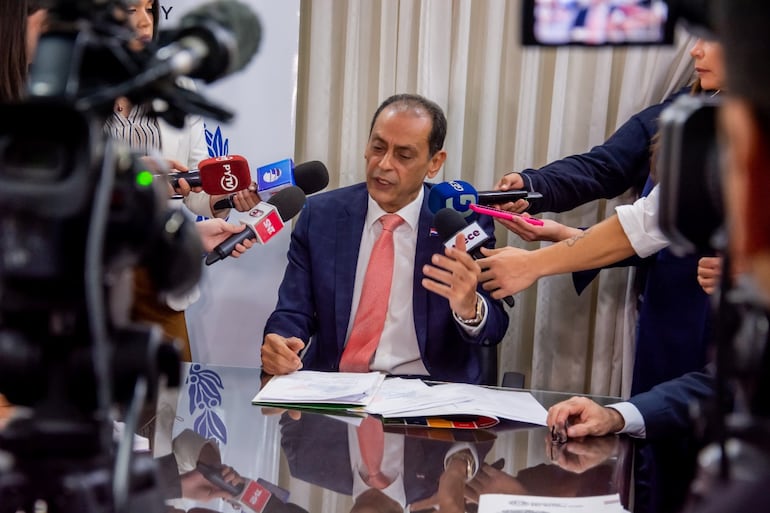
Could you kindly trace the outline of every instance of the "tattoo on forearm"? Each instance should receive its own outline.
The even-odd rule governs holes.
[[[565,241],[568,247],[571,247],[575,245],[578,240],[583,238],[589,233],[590,229],[586,229],[588,230],[581,231],[581,233],[575,235],[567,239],[565,239]]]

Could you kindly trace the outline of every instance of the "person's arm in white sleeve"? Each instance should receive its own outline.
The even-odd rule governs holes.
[[[659,228],[659,188],[657,184],[648,196],[640,198],[631,205],[624,205],[616,207],[618,219],[636,254],[643,258],[652,255],[671,244]]]

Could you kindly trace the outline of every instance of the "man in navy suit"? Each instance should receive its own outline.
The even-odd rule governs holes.
[[[711,399],[715,395],[713,371],[710,367],[703,371],[692,372],[660,384],[648,391],[631,397],[628,401],[606,406],[601,406],[593,401],[584,397],[574,397],[551,407],[548,413],[547,422],[549,426],[554,426],[567,438],[578,438],[586,436],[602,436],[609,433],[624,433],[653,440],[674,439],[692,434],[691,408],[695,401],[704,402]]]
[[[500,343],[510,321],[501,304],[478,287],[479,266],[466,252],[463,236],[456,237],[457,248],[447,249],[431,229],[433,216],[426,203],[429,186],[423,180],[436,177],[447,155],[443,148],[447,121],[440,107],[419,95],[395,95],[385,100],[374,114],[365,153],[367,182],[310,197],[293,231],[287,264],[276,308],[266,323],[261,354],[263,372],[274,375],[285,374],[302,368],[311,370],[338,371],[361,298],[364,277],[375,240],[383,230],[378,220],[386,214],[398,214],[404,221],[393,230],[395,262],[385,324],[369,369],[396,375],[420,375],[438,380],[477,383],[481,381],[480,346]],[[479,221],[486,231],[493,234],[493,223],[487,218]],[[494,238],[489,238],[488,247],[494,247]]]

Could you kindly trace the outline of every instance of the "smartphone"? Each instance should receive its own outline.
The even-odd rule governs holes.
[[[537,192],[532,192],[525,190],[510,190],[506,191],[478,191],[478,202],[484,205],[499,204],[516,201],[520,199],[530,200],[542,198],[542,194]]]
[[[492,207],[475,204],[471,204],[469,207],[472,211],[476,213],[509,220],[513,220],[514,217],[519,217],[528,223],[535,226],[543,226],[543,221],[539,219],[523,216],[519,214]]]

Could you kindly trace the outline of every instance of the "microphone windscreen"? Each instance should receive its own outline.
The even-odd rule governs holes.
[[[291,186],[283,189],[272,195],[267,202],[276,207],[281,218],[285,221],[292,218],[298,214],[302,208],[305,202],[306,196],[302,189],[297,186]]]
[[[321,161],[313,160],[297,165],[294,170],[294,179],[296,186],[300,187],[305,194],[312,194],[326,188],[329,182],[329,175],[326,167]]]
[[[448,181],[434,185],[429,193],[428,202],[429,209],[435,214],[442,208],[450,208],[462,213],[469,211],[469,205],[472,203],[477,203],[478,197],[477,192],[473,186],[467,182],[459,180]]]
[[[459,232],[466,228],[467,224],[465,218],[458,212],[450,208],[442,208],[434,215],[434,226],[438,233],[441,240],[446,241],[452,238]]]
[[[191,10],[180,19],[179,25],[182,29],[213,24],[219,28],[229,32],[235,40],[235,48],[228,51],[226,56],[213,54],[202,67],[214,68],[218,65],[212,61],[219,60],[221,65],[223,59],[226,60],[227,69],[221,73],[217,70],[211,74],[221,76],[243,69],[257,52],[261,41],[262,26],[254,11],[245,3],[235,0],[215,0],[201,5]]]
[[[248,188],[251,184],[252,180],[248,162],[243,156],[237,155],[228,155],[209,158],[202,161],[198,164],[201,183],[204,191],[210,194],[227,194]]]

